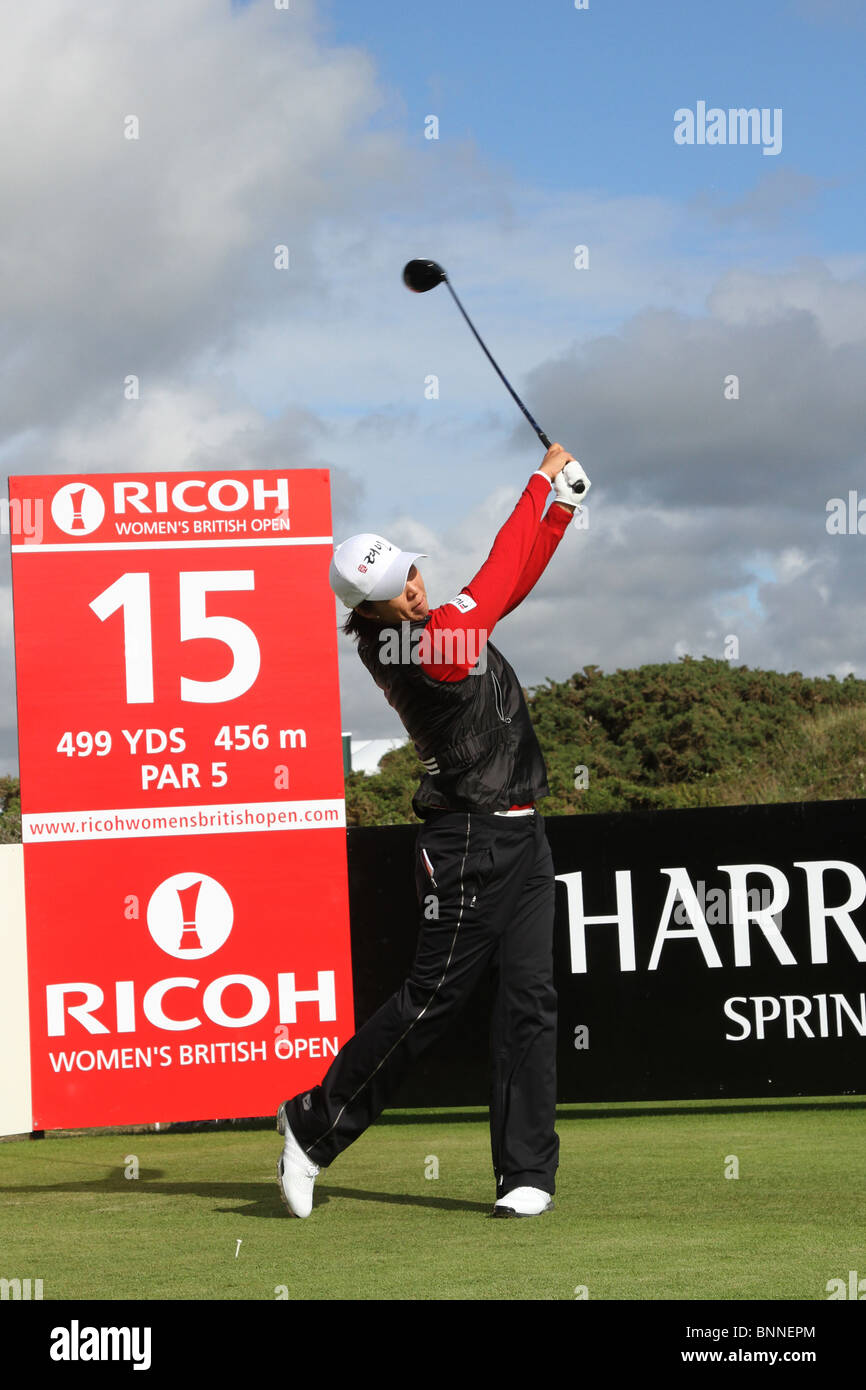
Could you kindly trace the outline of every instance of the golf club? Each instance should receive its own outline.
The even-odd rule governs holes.
[[[445,270],[435,261],[414,258],[406,264],[403,271],[403,280],[407,287],[415,293],[424,293],[444,282],[462,315],[497,374],[546,449],[551,448],[551,441],[532,416],[505,376],[480,336],[447,277]],[[581,481],[572,489],[578,496],[585,490],[585,485]]]

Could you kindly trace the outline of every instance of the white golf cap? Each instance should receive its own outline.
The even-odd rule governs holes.
[[[354,608],[365,601],[385,601],[398,597],[404,591],[409,571],[417,558],[426,558],[426,553],[401,551],[381,536],[371,533],[363,533],[350,538],[336,548],[328,575],[331,588],[348,608]]]

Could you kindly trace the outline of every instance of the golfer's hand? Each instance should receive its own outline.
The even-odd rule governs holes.
[[[555,501],[573,510],[582,504],[591,485],[590,481],[578,461],[571,459],[557,475],[554,482]]]
[[[547,452],[540,466],[540,470],[544,473],[553,481],[569,461],[574,458],[558,444],[554,443]]]

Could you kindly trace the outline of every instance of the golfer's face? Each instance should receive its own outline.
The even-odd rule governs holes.
[[[395,599],[377,602],[370,605],[379,621],[387,623],[424,619],[428,616],[429,610],[424,582],[416,566],[412,565],[403,592]]]

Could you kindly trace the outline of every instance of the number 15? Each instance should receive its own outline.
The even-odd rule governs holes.
[[[180,642],[206,637],[224,642],[233,654],[233,665],[227,676],[211,681],[200,681],[181,676],[181,699],[188,702],[215,703],[233,700],[250,689],[258,676],[261,660],[259,644],[251,628],[239,620],[226,616],[206,615],[206,598],[209,591],[255,590],[254,570],[241,571],[180,572]],[[127,703],[154,703],[154,685],[149,574],[127,572],[89,604],[101,622],[121,608],[123,612]]]

